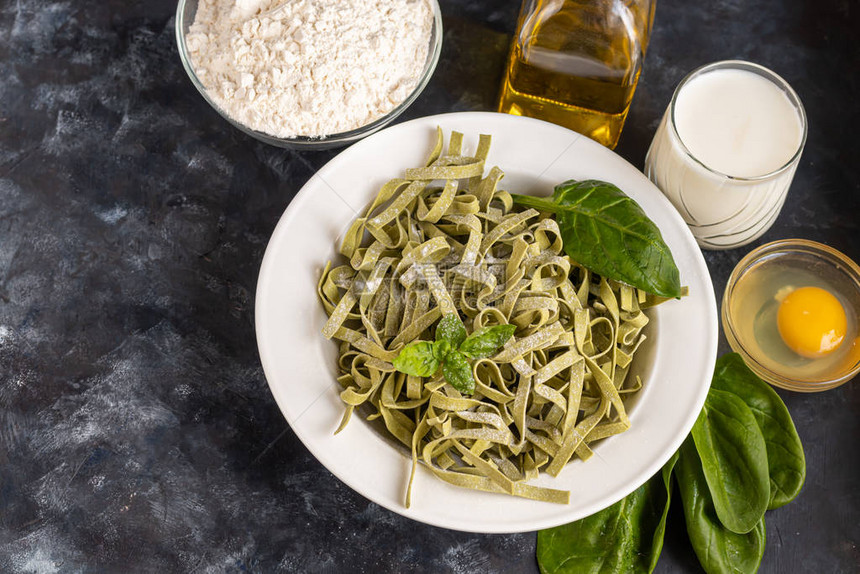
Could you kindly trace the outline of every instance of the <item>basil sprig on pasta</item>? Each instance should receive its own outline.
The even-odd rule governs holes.
[[[551,214],[515,204],[510,193],[499,187],[504,174],[498,167],[485,168],[491,138],[482,135],[473,154],[464,153],[463,135],[453,131],[445,151],[441,129],[427,162],[384,184],[373,201],[343,234],[340,249],[344,262],[325,267],[317,289],[328,318],[322,334],[338,342],[340,396],[346,408],[337,433],[345,429],[355,411],[380,425],[411,452],[412,470],[405,494],[408,507],[419,462],[439,479],[457,486],[565,504],[570,492],[530,484],[542,471],[556,477],[572,459],[588,460],[594,443],[630,428],[624,398],[641,389],[639,377],[627,376],[649,320],[643,309],[661,300],[632,286],[600,276],[565,253],[563,235]]]
[[[479,359],[491,356],[511,337],[516,329],[515,325],[498,325],[481,329],[467,337],[465,327],[457,315],[449,314],[443,317],[436,329],[436,342],[416,341],[403,348],[393,362],[394,369],[408,375],[423,377],[431,377],[441,366],[444,379],[461,393],[472,395],[475,390],[475,382],[468,359]]]

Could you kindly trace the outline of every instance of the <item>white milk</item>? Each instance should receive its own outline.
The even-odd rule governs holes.
[[[783,203],[797,165],[805,137],[805,116],[799,100],[788,84],[767,69],[745,62],[731,61],[712,64],[694,72],[679,86],[654,138],[646,160],[646,173],[669,198],[685,219],[701,246],[715,249],[737,247],[756,239],[772,225]]]

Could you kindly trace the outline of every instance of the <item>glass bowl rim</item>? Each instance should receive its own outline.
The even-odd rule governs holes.
[[[427,86],[437,66],[441,53],[443,29],[440,7],[437,0],[427,0],[433,13],[433,21],[431,29],[430,46],[421,76],[415,87],[404,100],[384,115],[369,123],[352,130],[321,136],[306,136],[298,135],[291,138],[282,138],[256,130],[234,119],[211,98],[194,70],[186,43],[185,8],[190,0],[178,0],[175,17],[175,36],[182,65],[192,83],[207,103],[226,121],[244,133],[271,145],[287,148],[324,148],[347,144],[367,136],[386,126],[399,116],[414,102]]]
[[[740,260],[734,268],[726,284],[721,303],[721,322],[730,347],[741,355],[749,367],[764,380],[776,386],[789,390],[803,392],[817,392],[832,389],[853,379],[860,371],[860,361],[838,376],[812,380],[808,379],[804,380],[792,379],[770,369],[757,360],[754,354],[750,353],[738,337],[729,307],[729,301],[737,284],[750,268],[763,259],[776,253],[802,252],[820,257],[831,265],[841,265],[843,273],[847,275],[856,288],[860,291],[860,265],[840,251],[825,244],[805,239],[783,239],[764,244],[752,250]]]

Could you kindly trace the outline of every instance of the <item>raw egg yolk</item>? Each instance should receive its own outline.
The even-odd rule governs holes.
[[[794,290],[783,299],[777,312],[777,326],[782,339],[788,347],[801,356],[809,358],[817,358],[836,350],[841,344],[846,334],[847,322],[845,311],[836,297],[824,289],[816,287],[803,287]]]

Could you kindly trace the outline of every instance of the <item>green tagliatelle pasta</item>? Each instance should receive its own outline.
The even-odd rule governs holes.
[[[463,155],[463,134],[453,132],[444,156],[442,130],[425,166],[407,170],[404,178],[390,180],[345,234],[339,251],[349,263],[335,267],[326,266],[317,289],[329,318],[322,333],[339,342],[340,395],[347,408],[337,432],[346,426],[355,408],[368,407],[370,419],[381,419],[386,429],[412,452],[413,466],[405,500],[409,507],[416,464],[421,461],[439,478],[454,485],[567,504],[569,492],[529,485],[542,469],[555,477],[573,457],[589,459],[593,442],[629,429],[623,397],[640,389],[639,377],[626,378],[634,352],[645,337],[641,332],[649,321],[642,309],[657,302],[645,293],[595,275],[566,256],[555,220],[534,210],[514,206],[510,195],[497,187],[504,173],[495,166],[483,177],[491,138],[482,135],[474,156]],[[514,324],[515,334],[496,355],[471,363],[477,391],[471,396],[462,395],[439,374],[426,379],[397,372],[391,364],[405,345],[417,340],[434,341],[435,324],[448,313],[457,313],[470,332],[491,325]]]

